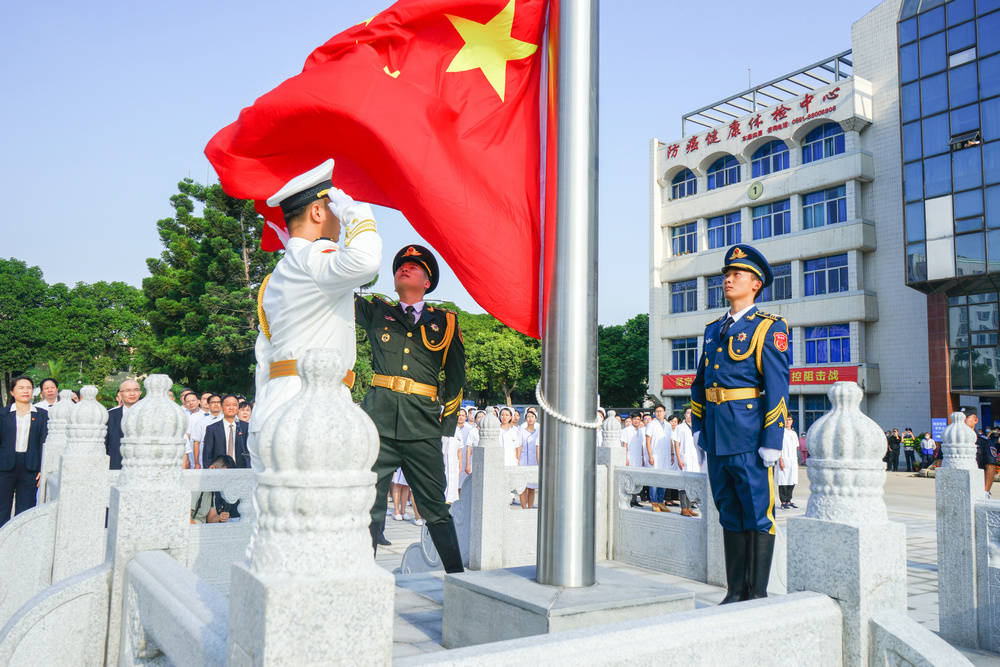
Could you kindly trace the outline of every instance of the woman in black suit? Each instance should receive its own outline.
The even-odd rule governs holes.
[[[14,401],[9,409],[0,413],[0,527],[10,519],[12,502],[15,515],[35,506],[43,444],[47,436],[47,412],[32,405],[31,401],[34,388],[33,381],[25,376],[14,379],[10,393]]]

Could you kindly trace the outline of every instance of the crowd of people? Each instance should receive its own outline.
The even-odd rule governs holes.
[[[917,472],[921,469],[930,467],[934,462],[940,458],[940,447],[927,431],[916,435],[910,426],[902,430],[902,434],[898,428],[885,431],[886,441],[886,452],[883,460],[886,464],[887,471],[896,472],[900,469],[900,452],[904,454],[905,472]]]

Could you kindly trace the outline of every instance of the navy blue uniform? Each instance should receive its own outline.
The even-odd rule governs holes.
[[[723,529],[737,532],[750,531],[774,533],[774,500],[773,467],[766,467],[757,452],[760,446],[781,451],[787,412],[789,377],[788,328],[784,318],[759,311],[754,305],[745,315],[731,325],[723,339],[721,329],[725,316],[707,325],[696,377],[692,385],[692,431],[701,433],[698,445],[707,453],[709,479]]]

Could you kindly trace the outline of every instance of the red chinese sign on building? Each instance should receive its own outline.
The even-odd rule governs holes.
[[[815,366],[811,367],[800,367],[790,369],[790,385],[825,385],[840,381],[848,381],[857,382],[859,375],[858,366]],[[682,389],[689,389],[692,385],[696,374],[663,374],[663,390]]]

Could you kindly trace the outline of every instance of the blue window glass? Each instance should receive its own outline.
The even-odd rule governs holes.
[[[957,275],[971,275],[985,272],[985,238],[982,232],[955,236],[955,266]]]
[[[919,43],[920,59],[920,72],[921,76],[926,76],[944,70],[947,64],[947,58],[944,33],[940,33],[933,36],[921,39]]]
[[[850,362],[850,328],[848,324],[833,324],[833,325],[803,328],[806,348],[806,364],[843,363]]]
[[[826,123],[815,128],[806,135],[802,148],[802,160],[804,164],[845,152],[845,139],[843,130],[838,123]]]
[[[847,217],[846,212],[846,186],[841,186],[805,194],[802,198],[803,210],[803,222],[804,230],[845,221]]]
[[[984,172],[986,183],[990,184],[995,183],[1000,183],[1000,142],[993,142],[983,145],[983,156]]]
[[[773,280],[772,284],[767,287],[761,289],[756,297],[755,302],[765,302],[782,300],[786,300],[792,298],[791,284],[791,263],[772,265]]]
[[[951,190],[951,156],[947,154],[940,156],[924,159],[924,177],[925,197],[929,198],[941,195],[948,194]]]
[[[949,53],[953,53],[969,47],[975,44],[975,23],[971,21],[950,29],[947,34],[948,38],[948,47]]]
[[[671,339],[672,357],[672,369],[675,371],[688,370],[695,371],[697,362],[697,338],[690,338]]]
[[[923,119],[922,126],[923,151],[925,156],[934,155],[949,150],[950,131],[948,114],[941,114]]]
[[[957,235],[958,234],[965,232],[982,230],[983,225],[983,220],[982,216],[976,216],[978,217],[966,218],[954,221],[954,230]]]
[[[697,281],[693,279],[691,280],[675,282],[670,284],[671,296],[671,313],[694,312],[697,308]]]
[[[987,246],[987,254],[988,260],[987,271],[991,273],[1000,272],[1000,230],[995,230],[986,232]]]
[[[974,3],[973,0],[953,0],[947,4],[947,22],[949,27],[973,18],[975,13]]]
[[[990,141],[1000,139],[1000,98],[994,98],[981,103],[982,127],[982,137],[984,141]]]
[[[977,13],[981,15],[996,9],[1000,9],[1000,0],[976,0],[977,9]]]
[[[922,241],[925,237],[924,218],[924,206],[923,202],[912,203],[905,206],[906,242]]]
[[[980,93],[981,99],[983,99],[1000,94],[1000,55],[996,55],[988,58],[984,58],[979,61],[980,75]]]
[[[1000,13],[991,13],[977,19],[978,30],[978,34],[987,37],[979,43],[980,54],[984,55],[1000,51],[1000,39],[997,39],[997,35],[1000,34]]]
[[[723,283],[724,277],[721,275],[714,275],[707,278],[707,300],[708,308],[718,308],[727,305],[723,295]]]
[[[728,185],[740,182],[740,165],[734,156],[725,156],[715,161],[709,168],[707,172],[707,189],[711,190]]]
[[[754,240],[790,233],[790,199],[779,201],[752,208],[753,236]]]
[[[846,253],[810,260],[803,261],[803,269],[804,291],[805,296],[809,296],[848,291],[847,258]]]
[[[903,0],[903,5],[900,14],[900,18],[903,19],[915,16],[919,8],[920,0]]]
[[[901,86],[901,107],[902,119],[904,122],[917,119],[921,116],[919,83],[915,82]]]
[[[917,37],[917,30],[916,17],[899,22],[899,38],[900,44],[905,44],[914,41]]]
[[[922,108],[923,115],[928,116],[947,109],[949,103],[947,82],[945,73],[941,73],[924,79],[920,81],[920,85]]]
[[[956,151],[952,154],[953,170],[953,189],[962,190],[973,187],[979,187],[982,183],[982,173],[981,154],[979,145]]]
[[[972,130],[979,129],[980,125],[979,118],[979,110],[978,105],[973,104],[968,106],[953,110],[950,115],[951,119],[951,133],[954,135]]]
[[[923,199],[923,188],[922,163],[916,162],[904,166],[904,195],[906,201],[913,201]]]
[[[671,181],[671,198],[676,199],[691,195],[696,194],[696,178],[693,172],[689,169],[685,168],[673,177]]]
[[[910,161],[920,159],[922,156],[920,122],[913,122],[904,125],[902,129],[903,157],[904,161]]]
[[[954,208],[954,217],[957,219],[975,216],[981,216],[983,213],[983,196],[980,188],[975,190],[958,193],[954,196],[953,202]]]
[[[673,256],[678,256],[696,252],[697,246],[697,233],[696,231],[697,225],[694,221],[683,225],[676,226],[671,229],[672,241],[672,252]]]
[[[975,102],[978,95],[978,85],[976,63],[972,62],[949,70],[950,90],[950,106],[956,107]]]
[[[766,144],[755,151],[752,156],[752,177],[755,178],[789,168],[789,151],[787,145],[782,141],[776,140]]]
[[[945,25],[944,7],[939,7],[925,12],[918,17],[920,38],[926,36],[944,29]]]
[[[909,244],[907,247],[907,282],[920,282],[927,280],[926,265],[926,247],[924,242]]]
[[[708,234],[709,248],[716,248],[729,246],[741,242],[740,219],[740,211],[730,213],[708,219]]]
[[[985,214],[987,227],[996,228],[1000,227],[1000,186],[993,186],[985,189],[984,193],[985,205]]]
[[[901,82],[905,83],[916,80],[919,76],[918,61],[918,43],[911,43],[900,48],[900,72]]]

